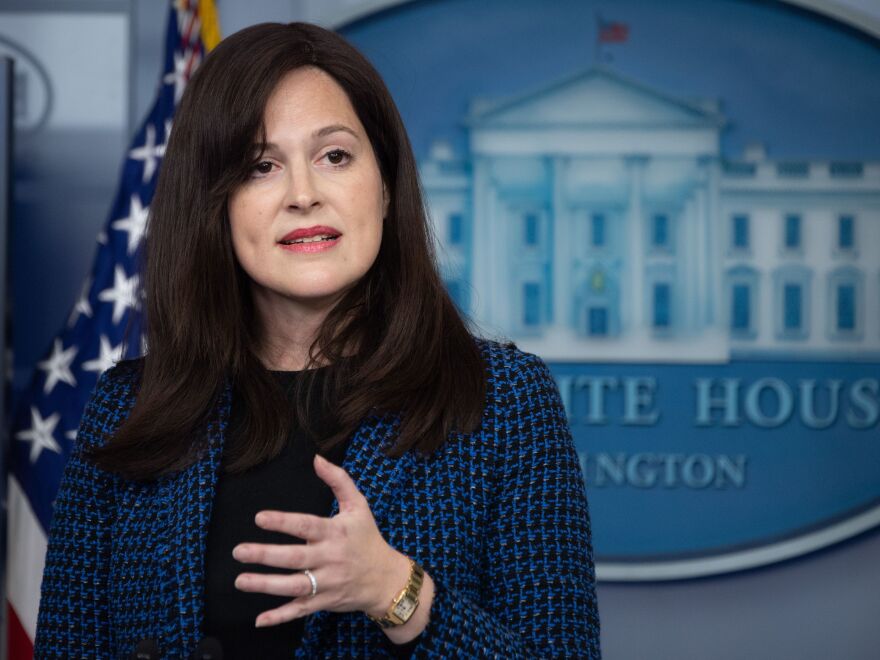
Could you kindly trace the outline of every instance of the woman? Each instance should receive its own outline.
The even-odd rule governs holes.
[[[513,347],[472,337],[443,288],[435,266],[411,147],[394,103],[375,69],[340,36],[309,24],[262,24],[225,39],[204,61],[181,100],[152,209],[145,286],[148,354],[141,360],[121,363],[102,377],[85,413],[56,505],[44,577],[36,647],[38,657],[116,657],[153,643],[168,657],[187,657],[205,637],[218,638],[230,657],[409,657],[599,657],[598,626],[589,525],[583,481],[556,388],[542,361]]]

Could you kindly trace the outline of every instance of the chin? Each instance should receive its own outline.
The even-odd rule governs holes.
[[[287,297],[308,304],[313,304],[318,305],[330,302],[334,302],[343,296],[351,287],[355,283],[349,283],[344,285],[336,284],[338,285],[317,286],[305,288],[300,288],[287,292]]]

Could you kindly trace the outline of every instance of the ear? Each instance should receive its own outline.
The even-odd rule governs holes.
[[[390,204],[390,196],[388,188],[383,180],[383,218],[387,217]]]

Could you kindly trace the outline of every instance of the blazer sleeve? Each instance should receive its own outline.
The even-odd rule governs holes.
[[[600,658],[599,625],[590,526],[584,482],[556,384],[544,363],[537,356],[517,352],[518,359],[511,370],[509,400],[498,421],[499,452],[492,527],[485,529],[486,565],[482,598],[476,603],[435,578],[436,589],[428,625],[414,656],[512,658]]]
[[[111,656],[109,627],[108,582],[110,543],[112,476],[100,470],[88,461],[85,455],[87,447],[103,440],[103,430],[109,418],[115,417],[109,373],[104,373],[83,414],[72,453],[65,467],[55,503],[50,529],[42,583],[34,653],[34,658],[103,658]]]

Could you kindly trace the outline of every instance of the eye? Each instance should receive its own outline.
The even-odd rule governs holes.
[[[341,149],[333,149],[325,154],[326,159],[327,158],[331,165],[338,166],[342,166],[351,160],[351,154],[345,150]]]
[[[252,173],[257,174],[264,175],[269,173],[272,171],[273,165],[270,161],[261,161],[252,167]]]

